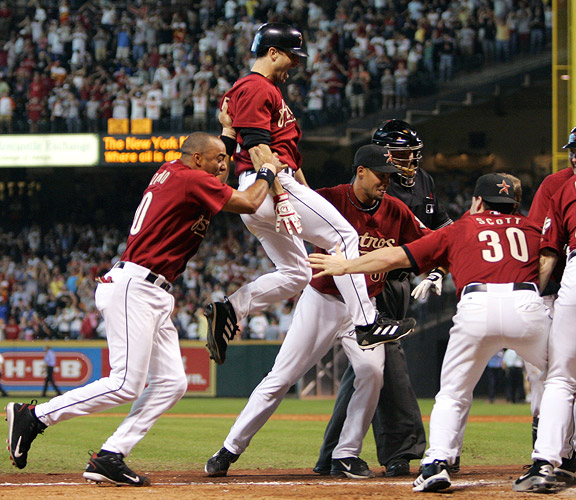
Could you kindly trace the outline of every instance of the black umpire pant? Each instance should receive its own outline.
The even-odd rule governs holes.
[[[409,377],[405,355],[400,341],[385,343],[385,355],[384,382],[375,414],[372,421],[372,426],[380,465],[387,465],[400,458],[409,460],[422,458],[426,447],[426,437],[421,414]],[[339,440],[346,414],[348,405],[354,390],[355,375],[350,365],[342,378],[331,418],[327,426],[316,467],[330,468],[332,452]],[[410,281],[407,279],[403,281],[389,280],[381,296],[377,300],[378,309],[392,319],[403,319],[407,313],[410,299]]]
[[[57,386],[55,382],[53,372],[54,374],[54,367],[48,366],[46,368],[46,374],[42,396],[46,398],[48,387],[50,383],[56,392],[58,396],[62,394],[60,390]]]

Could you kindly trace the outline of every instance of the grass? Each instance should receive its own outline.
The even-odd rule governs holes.
[[[185,398],[167,413],[200,415],[194,418],[163,416],[137,446],[127,461],[140,471],[166,470],[202,470],[206,460],[219,449],[237,415],[245,405],[246,398]],[[83,471],[90,449],[98,450],[107,437],[112,434],[124,417],[113,414],[129,411],[128,405],[102,413],[106,416],[90,416],[73,419],[51,427],[33,443],[28,466],[24,471],[49,473]],[[270,420],[255,437],[236,467],[249,469],[262,468],[312,468],[316,461],[326,423],[322,421],[292,421]],[[493,422],[493,423],[468,423],[462,457],[463,465],[492,464],[496,465],[529,463],[531,450],[531,428],[529,423]],[[283,401],[276,414],[331,415],[333,400],[303,400],[288,398]],[[471,415],[530,415],[530,405],[488,404],[478,399],[473,405]],[[378,467],[373,437],[370,431],[365,440],[362,456],[373,468]],[[0,474],[18,471],[11,465],[6,451],[5,460],[0,460]],[[429,415],[434,400],[420,400],[423,415]],[[4,422],[0,430],[5,436],[7,427]],[[3,398],[0,402],[3,408],[9,399]],[[206,417],[202,415],[220,415],[224,416]]]

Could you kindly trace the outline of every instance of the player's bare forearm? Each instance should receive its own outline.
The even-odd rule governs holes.
[[[542,293],[546,286],[555,267],[558,260],[558,256],[557,253],[550,249],[546,248],[541,250],[539,261],[539,284],[540,292]]]
[[[391,247],[379,249],[365,254],[355,259],[347,260],[341,252],[340,247],[335,247],[335,253],[330,255],[313,253],[308,256],[309,266],[314,269],[320,269],[321,271],[313,276],[320,276],[329,275],[338,276],[346,274],[370,274],[378,272],[385,272],[399,268],[407,268],[411,267],[411,263],[402,247]]]

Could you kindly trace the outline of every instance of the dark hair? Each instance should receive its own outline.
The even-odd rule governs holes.
[[[513,203],[496,203],[485,201],[487,200],[482,199],[482,202],[485,208],[489,210],[493,210],[505,214],[512,214],[517,206]]]

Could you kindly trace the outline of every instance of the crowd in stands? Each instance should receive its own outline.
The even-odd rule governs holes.
[[[104,274],[119,260],[124,248],[125,235],[115,228],[73,224],[58,224],[47,229],[34,225],[24,228],[17,234],[0,230],[0,340],[28,340],[59,339],[82,340],[105,338],[104,325],[94,305],[95,278]],[[203,306],[209,301],[221,299],[245,282],[271,270],[271,264],[256,239],[239,224],[237,219],[227,214],[219,214],[197,256],[191,261],[183,274],[173,285],[176,306],[173,320],[182,339],[200,339],[206,334],[198,326],[203,316]],[[263,314],[250,317],[241,324],[242,336],[246,338],[280,340],[286,332],[291,318],[293,303],[289,301],[268,310]]]
[[[25,7],[1,0],[0,13],[0,133],[105,131],[108,118],[151,118],[154,131],[216,130],[216,109],[220,99],[235,80],[249,70],[251,55],[249,50],[254,31],[264,21],[278,21],[293,24],[303,32],[309,58],[291,78],[285,96],[303,126],[309,128],[362,115],[368,110],[405,107],[410,97],[429,93],[461,71],[509,61],[518,54],[539,53],[550,42],[552,22],[551,1],[535,0],[310,0],[199,0],[162,2],[143,0],[121,4],[105,0],[30,0]]]

